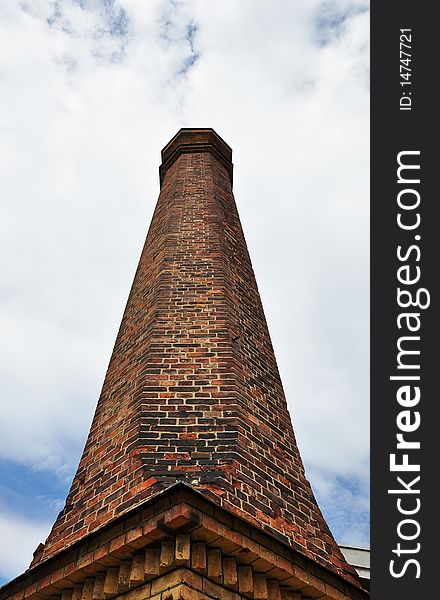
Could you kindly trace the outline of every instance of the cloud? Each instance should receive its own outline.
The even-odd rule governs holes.
[[[24,518],[13,513],[6,513],[2,511],[0,515],[0,538],[4,541],[1,545],[0,550],[0,585],[26,569],[27,569],[32,558],[32,552],[47,534],[51,524]]]
[[[333,491],[321,493],[330,523],[339,519],[327,499],[340,488],[340,504],[352,513],[353,536],[367,534],[363,499],[367,494],[368,419],[368,4],[363,0],[293,2],[280,0],[275,8],[264,0],[185,1],[143,0],[4,0],[0,7],[0,85],[0,177],[3,201],[0,222],[0,329],[0,378],[2,393],[0,457],[12,465],[53,475],[66,488],[79,460],[157,195],[160,150],[181,126],[213,126],[234,150],[234,191],[258,281],[300,447],[311,483]],[[7,561],[17,572],[22,569],[23,539]],[[346,492],[346,481],[356,481],[354,491]],[[29,555],[36,545],[32,534],[28,539]],[[35,535],[44,529],[32,521]]]
[[[314,490],[319,504],[331,526],[332,533],[339,543],[363,547],[369,547],[369,502],[368,483],[365,477],[352,477],[348,479],[339,476],[329,477],[328,472],[323,476],[318,472],[313,473]]]

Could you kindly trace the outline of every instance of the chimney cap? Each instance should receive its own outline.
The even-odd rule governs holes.
[[[162,159],[162,163],[159,169],[160,179],[160,185],[162,185],[166,172],[182,153],[192,153],[209,152],[219,160],[227,170],[232,186],[232,174],[233,170],[232,159],[232,150],[228,144],[211,128],[181,128],[162,150],[161,155]]]

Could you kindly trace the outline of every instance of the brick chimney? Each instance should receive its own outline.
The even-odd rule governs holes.
[[[181,129],[163,150],[160,171],[161,190],[121,324],[82,458],[65,504],[45,544],[37,547],[30,570],[0,590],[0,598],[43,600],[56,595],[62,600],[154,599],[205,598],[239,599],[366,598],[354,569],[348,565],[331,534],[315,500],[299,454],[263,310],[232,191],[232,149],[211,129]]]

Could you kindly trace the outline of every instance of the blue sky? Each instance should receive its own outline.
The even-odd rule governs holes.
[[[0,6],[0,176],[2,195],[0,226],[0,390],[0,537],[9,541],[0,548],[0,582],[7,581],[28,566],[34,549],[45,537],[62,506],[83,447],[157,195],[160,150],[181,126],[212,126],[233,148],[235,195],[261,293],[297,437],[308,476],[337,541],[368,546],[368,393],[368,234],[369,4],[363,0],[278,0],[276,6],[263,0],[150,0],[3,0]]]

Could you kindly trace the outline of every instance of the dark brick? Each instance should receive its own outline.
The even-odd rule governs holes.
[[[355,578],[330,534],[305,477],[251,263],[232,192],[232,151],[212,130],[181,130],[162,151],[161,190],[119,331],[85,449],[65,507],[56,522],[43,550],[34,557],[37,564],[128,510],[133,504],[161,490],[163,482],[169,484],[181,478],[196,482],[197,489],[211,499],[217,497],[238,516],[285,541],[305,555],[344,578]]]

